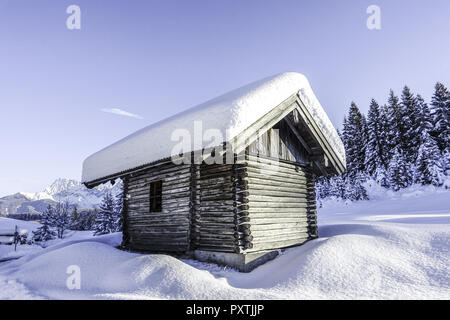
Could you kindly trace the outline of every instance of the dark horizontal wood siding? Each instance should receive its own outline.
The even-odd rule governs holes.
[[[126,198],[125,202],[126,214],[126,222],[124,226],[125,246],[132,250],[164,252],[183,252],[189,250],[189,245],[191,194],[191,165],[176,165],[172,163],[167,163],[134,174],[126,178]],[[162,180],[162,212],[150,212],[150,183]]]
[[[314,177],[309,167],[292,162],[280,162],[275,159],[263,158],[249,154],[245,163],[246,167],[246,175],[245,180],[248,205],[248,215],[252,240],[252,247],[248,251],[276,249],[302,244],[308,239],[317,237],[316,201],[315,200]]]
[[[244,234],[239,232],[237,213],[237,209],[241,204],[241,196],[235,192],[239,189],[236,184],[237,178],[242,170],[239,164],[204,164],[197,166],[196,199],[196,204],[193,216],[193,229],[192,233],[193,243],[193,249],[226,252],[239,252],[245,249],[247,240]]]

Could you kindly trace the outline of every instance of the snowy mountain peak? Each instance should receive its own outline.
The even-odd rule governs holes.
[[[90,209],[98,207],[106,193],[110,192],[115,196],[122,190],[120,179],[113,185],[109,182],[92,189],[88,189],[78,181],[70,179],[59,178],[41,192],[32,193],[20,192],[6,197],[0,198],[0,216],[4,216],[17,213],[28,213],[43,212],[48,204],[53,204],[56,202],[68,202],[72,205],[76,205],[80,209]]]
[[[51,195],[60,194],[58,193],[72,189],[72,188],[80,186],[82,184],[78,181],[69,179],[61,178],[56,179],[51,185],[44,190],[44,193]]]

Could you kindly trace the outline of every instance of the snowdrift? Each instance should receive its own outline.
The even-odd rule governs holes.
[[[189,260],[181,260],[165,255],[143,255],[121,251],[115,248],[120,242],[120,234],[97,237],[76,234],[67,240],[11,262],[0,264],[0,298],[89,299],[450,299],[450,202],[449,191],[439,193],[425,193],[394,200],[388,199],[349,204],[330,204],[320,210],[320,238],[299,247],[289,249],[277,258],[246,274],[215,265]],[[81,290],[69,290],[66,285],[67,277],[67,266],[78,265],[81,271]],[[417,205],[420,201],[428,203],[428,211],[417,210]]]

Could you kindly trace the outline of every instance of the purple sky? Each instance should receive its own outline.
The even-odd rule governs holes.
[[[179,1],[23,0],[0,0],[0,105],[1,111],[0,196],[20,191],[39,191],[58,177],[80,179],[82,162],[88,155],[145,126],[248,83],[283,71],[296,71],[305,74],[333,123],[339,127],[352,99],[366,112],[371,97],[384,104],[390,87],[399,93],[405,83],[429,100],[436,80],[450,85],[450,0],[419,1],[403,0],[369,1],[312,1],[291,0]],[[81,30],[68,30],[66,26],[66,9],[71,3],[81,7]],[[371,31],[366,28],[367,8],[371,3],[381,7],[381,30]],[[124,110],[140,117],[122,116],[101,111],[114,108]]]

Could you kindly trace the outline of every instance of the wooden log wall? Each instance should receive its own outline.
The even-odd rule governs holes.
[[[125,177],[125,197],[124,246],[132,250],[160,252],[184,252],[200,250],[241,253],[282,248],[301,244],[309,239],[317,237],[317,227],[314,176],[308,165],[249,154],[234,164],[209,164],[176,165],[168,163],[135,173]],[[162,179],[162,212],[150,212],[150,183]]]
[[[249,247],[249,240],[247,230],[248,226],[240,225],[243,222],[238,214],[238,210],[242,205],[242,196],[240,193],[239,185],[235,183],[243,172],[242,168],[242,164],[237,163],[233,164],[211,164],[213,165],[202,164],[197,167],[196,177],[198,178],[196,185],[195,209],[193,213],[192,244],[192,249],[226,252],[240,252]]]
[[[184,252],[190,250],[190,235],[192,198],[191,185],[191,165],[186,164],[178,165],[167,163],[147,170],[141,171],[125,178],[126,196],[125,200],[126,220],[124,227],[124,245],[131,250],[163,252]],[[150,212],[150,183],[162,179],[162,212]]]
[[[315,200],[314,177],[309,166],[285,162],[279,162],[275,159],[263,158],[250,154],[246,156],[245,171],[242,183],[247,204],[245,209],[240,214],[246,214],[249,226],[248,234],[253,238],[247,252],[282,248],[301,244],[307,240],[317,237],[316,202]]]

